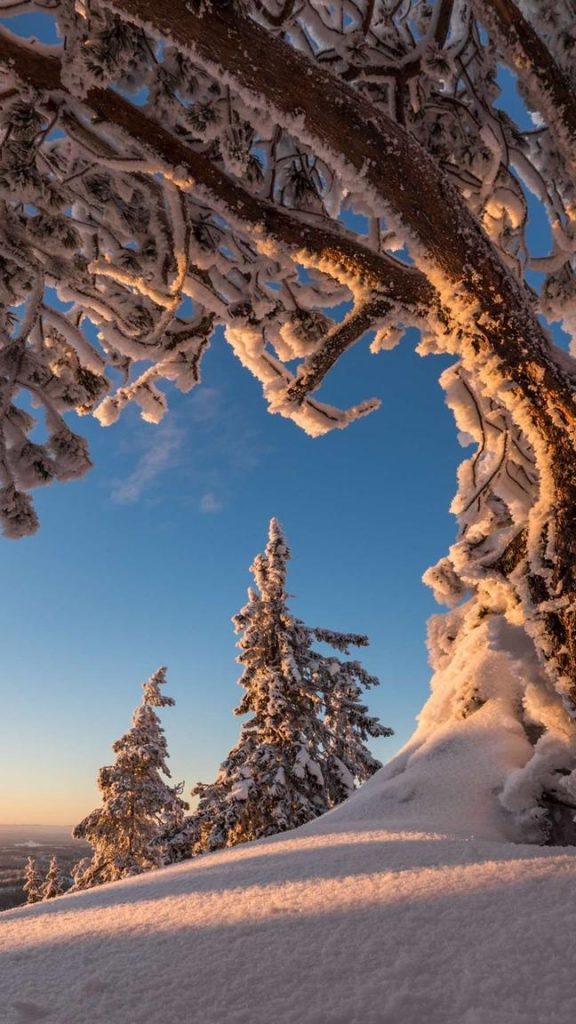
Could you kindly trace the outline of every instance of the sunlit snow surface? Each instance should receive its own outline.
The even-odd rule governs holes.
[[[20,1024],[46,1020],[47,1024],[572,1024],[576,1019],[576,849],[514,844],[514,820],[498,797],[506,792],[519,802],[531,779],[511,787],[534,752],[513,708],[532,671],[529,658],[520,659],[515,630],[483,622],[461,641],[458,654],[437,670],[417,731],[401,752],[344,804],[297,831],[204,857],[153,873],[0,915],[0,1024]],[[481,687],[485,703],[469,717],[456,717],[454,709],[465,691]]]
[[[525,846],[462,834],[423,832],[408,824],[410,799],[406,793],[406,815],[382,772],[345,806],[297,832],[247,845],[150,874],[1,915],[0,1003],[2,1024],[42,1021],[57,1024],[380,1024],[571,1024],[576,1018],[574,959],[576,948],[576,851]],[[395,805],[398,821],[383,822]]]

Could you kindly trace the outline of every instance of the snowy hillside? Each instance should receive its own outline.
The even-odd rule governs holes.
[[[534,750],[517,716],[518,690],[531,678],[519,673],[509,630],[484,623],[464,637],[458,653],[437,671],[417,731],[404,749],[345,803],[299,830],[198,858],[173,867],[3,914],[0,919],[2,1024],[224,1024],[572,1024],[576,1017],[576,983],[572,972],[576,947],[576,848],[516,844],[526,818],[504,809],[510,793],[525,791]],[[455,714],[466,692],[482,695],[465,718]]]
[[[470,776],[473,743],[438,732],[399,756],[353,798],[320,820],[284,835],[1,916],[3,1024],[571,1024],[576,1019],[576,851],[506,843],[496,822],[468,804],[456,806],[456,818],[468,806],[474,830],[424,831],[415,821],[440,818],[433,791],[442,775],[460,793],[459,779]],[[461,727],[477,729],[479,743],[493,732],[488,704]],[[493,745],[495,775],[490,779],[479,756],[475,784],[487,791],[498,773],[498,744]],[[416,795],[409,780],[427,780]]]

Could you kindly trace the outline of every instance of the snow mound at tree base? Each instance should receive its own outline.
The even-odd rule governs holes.
[[[533,646],[523,629],[510,625],[503,616],[491,616],[476,622],[472,611],[473,626],[457,624],[467,610],[462,606],[448,616],[438,616],[431,620],[430,648],[436,671],[431,682],[431,695],[420,714],[418,728],[403,749],[350,799],[305,829],[315,832],[345,821],[350,826],[365,822],[385,828],[392,820],[396,826],[511,842],[544,842],[549,834],[556,842],[573,843],[576,833],[572,820],[576,807],[569,807],[570,793],[562,791],[561,771],[574,762],[575,751],[571,734],[572,726],[557,694],[551,692],[541,674]],[[545,812],[546,799],[553,794],[566,814],[562,831],[553,828]],[[442,632],[455,634],[457,641],[448,644]]]
[[[574,1024],[576,1008],[572,955],[576,925],[576,852],[412,828],[390,822],[387,829],[365,819],[354,827],[334,813],[303,829],[36,906],[3,914],[0,920],[2,1023],[15,1024],[47,1020],[47,1024],[428,1024]],[[356,816],[365,805],[360,796],[347,809]]]
[[[505,841],[517,841],[523,838],[521,830],[499,801],[499,796],[512,773],[521,770],[534,751],[516,720],[507,715],[501,701],[492,698],[468,719],[460,721],[450,720],[431,729],[424,720],[405,747],[348,800],[321,818],[304,827],[306,831],[323,831],[341,822],[353,825],[369,822],[385,827],[391,820],[404,827]]]

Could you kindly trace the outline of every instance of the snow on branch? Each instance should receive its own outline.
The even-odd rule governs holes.
[[[472,437],[478,449],[462,466],[456,503],[461,532],[443,581],[464,593],[499,574],[516,537],[525,537],[523,570],[516,563],[512,588],[535,642],[572,714],[576,704],[576,600],[574,516],[575,373],[568,356],[556,352],[537,315],[543,311],[571,322],[576,288],[573,166],[568,150],[571,108],[554,98],[568,74],[570,40],[560,29],[562,11],[498,0],[478,6],[446,1],[402,4],[259,0],[228,4],[111,0],[83,5],[61,0],[50,7],[63,45],[42,47],[0,28],[0,115],[3,144],[0,165],[0,290],[2,301],[4,398],[0,457],[5,528],[15,536],[35,528],[27,487],[87,469],[86,451],[61,416],[72,409],[112,423],[127,402],[137,402],[148,420],[158,421],[166,409],[165,379],[186,390],[199,380],[202,356],[219,324],[243,364],[260,379],[270,410],[291,418],[313,434],[343,426],[376,407],[373,399],[347,411],[331,409],[315,395],[329,368],[370,331],[374,353],[396,345],[406,325],[422,329],[421,352],[449,352],[460,362],[444,380],[462,435]],[[528,131],[499,103],[498,60],[507,60],[538,119]],[[49,424],[50,448],[30,448],[31,417],[16,402],[19,390],[28,389]],[[537,196],[550,228],[551,252],[534,252],[529,225],[529,191]],[[526,283],[532,266],[546,275],[540,293]],[[332,310],[345,299],[352,307],[341,323]],[[121,386],[111,387],[111,370],[122,373]]]
[[[157,423],[167,405],[157,385],[164,377],[186,390],[200,379],[199,361],[218,319],[229,319],[234,330],[241,306],[247,307],[251,324],[265,324],[267,341],[281,349],[288,330],[298,332],[303,357],[317,340],[322,307],[339,299],[338,282],[366,294],[376,288],[423,310],[432,294],[424,279],[356,238],[339,223],[316,223],[248,190],[190,143],[167,130],[117,93],[97,87],[83,91],[83,100],[65,96],[61,66],[53,50],[45,51],[0,28],[0,54],[7,81],[16,80],[22,87],[18,93],[4,91],[4,116],[12,146],[5,149],[6,188],[16,188],[17,175],[25,174],[27,207],[7,205],[11,231],[0,243],[5,257],[34,270],[32,291],[14,337],[26,344],[39,336],[53,373],[55,345],[70,347],[94,399],[69,387],[63,411],[94,412],[103,424],[112,423],[129,400],[141,405],[144,417]],[[302,391],[297,403],[274,401],[270,405],[318,432],[341,426],[376,406],[368,402],[344,414],[314,401],[307,402],[307,415],[300,411]],[[322,267],[306,286],[297,281],[297,264],[312,259]],[[108,397],[107,365],[122,369],[127,383]],[[18,165],[26,138],[37,169],[32,173]],[[193,320],[179,315],[180,303],[188,296],[194,304]],[[98,326],[98,344],[89,341],[83,327],[89,322]],[[35,518],[22,511],[22,534],[35,527]],[[45,297],[45,285],[55,286],[61,308]],[[9,532],[18,536],[18,512],[13,511]],[[269,355],[259,362],[268,374],[273,363]],[[6,486],[15,486],[5,457]],[[44,203],[47,187],[57,213]],[[73,258],[63,257],[63,248],[77,251]],[[151,364],[133,374],[141,359]],[[13,509],[29,507],[20,497]],[[255,290],[251,301],[245,302],[253,281]],[[16,307],[14,287],[6,295]],[[20,374],[13,393],[25,384]],[[283,373],[283,381],[288,387],[292,376]]]

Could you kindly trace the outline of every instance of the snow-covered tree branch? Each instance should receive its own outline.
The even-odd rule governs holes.
[[[320,0],[190,0],[58,0],[2,5],[0,36],[0,204],[0,280],[3,398],[0,425],[0,509],[6,534],[19,537],[37,528],[29,490],[38,484],[80,475],[90,466],[85,444],[63,418],[67,412],[92,413],[109,425],[131,401],[154,423],[166,413],[165,380],[186,392],[200,380],[202,356],[218,326],[242,363],[260,380],[268,406],[316,436],[376,409],[373,398],[345,411],[325,405],[316,394],[332,365],[369,332],[374,353],[394,346],[410,325],[421,329],[421,353],[451,353],[456,362],[441,378],[462,439],[476,450],[462,466],[455,504],[460,533],[448,556],[426,575],[442,599],[459,605],[446,621],[451,645],[491,621],[518,629],[539,667],[539,703],[521,685],[514,719],[532,740],[524,778],[502,801],[524,821],[532,814],[553,833],[551,802],[570,806],[576,760],[576,374],[574,361],[554,344],[543,317],[574,330],[576,297],[574,21],[573,4],[508,0],[405,0],[345,0],[329,5]],[[61,44],[49,47],[10,33],[10,18],[25,11],[42,11],[57,23]],[[499,101],[499,67],[510,68],[534,123],[527,131]],[[535,250],[528,229],[528,193],[535,195],[550,230],[551,251]],[[35,422],[17,397],[25,391],[42,411],[49,438],[43,445],[29,439]],[[332,312],[345,299],[350,309],[342,323]],[[488,697],[455,702],[471,711]]]

